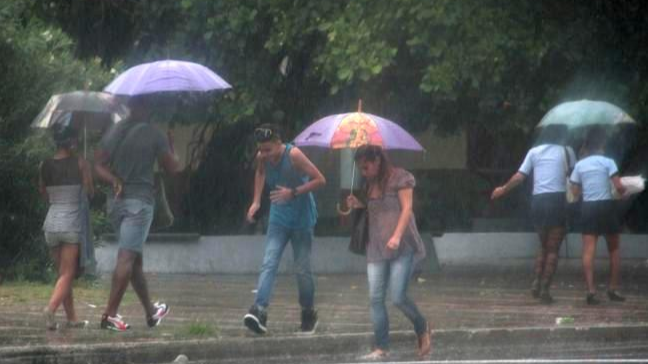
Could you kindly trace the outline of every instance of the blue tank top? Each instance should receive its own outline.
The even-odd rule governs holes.
[[[305,194],[301,194],[290,200],[284,203],[272,203],[270,209],[269,224],[277,224],[288,228],[297,229],[307,229],[315,226],[317,218],[317,213],[316,206],[313,194],[310,192]],[[286,148],[277,166],[265,161],[265,183],[272,191],[278,185],[290,188],[297,187],[309,181],[309,177],[305,175],[301,175],[293,166],[290,156],[290,152],[293,147],[291,144],[286,144]]]

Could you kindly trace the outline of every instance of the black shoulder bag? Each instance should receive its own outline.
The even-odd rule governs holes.
[[[369,238],[369,219],[367,205],[365,202],[365,208],[361,208],[353,209],[351,213],[351,220],[352,224],[351,237],[348,249],[351,252],[358,255],[366,255],[366,249]]]

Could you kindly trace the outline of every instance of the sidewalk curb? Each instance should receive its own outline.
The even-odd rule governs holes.
[[[138,342],[134,343],[105,343],[86,345],[44,345],[21,347],[0,347],[0,363],[76,364],[81,363],[169,363],[180,354],[185,354],[191,360],[247,358],[260,357],[296,357],[321,354],[365,352],[370,349],[374,333],[360,333],[356,334],[330,334],[303,336],[252,337],[238,338]],[[604,325],[587,327],[569,326],[478,329],[433,330],[433,338],[435,345],[457,345],[486,346],[506,342],[513,344],[520,343],[577,339],[595,341],[648,339],[648,323],[639,323],[634,325]],[[390,334],[392,343],[411,343],[414,349],[416,338],[412,331],[395,331]]]

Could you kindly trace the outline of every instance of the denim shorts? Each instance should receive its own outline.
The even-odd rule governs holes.
[[[50,248],[55,248],[63,244],[80,244],[80,232],[53,232],[45,231],[45,237],[46,245]]]
[[[142,253],[144,243],[148,236],[154,213],[154,205],[138,199],[128,198],[126,199],[109,199],[108,204],[108,215],[117,236],[119,249],[123,249],[133,251],[138,253]]]

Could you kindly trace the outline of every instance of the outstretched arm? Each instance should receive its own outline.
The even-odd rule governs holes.
[[[524,181],[526,177],[526,175],[520,172],[516,172],[505,184],[494,189],[492,193],[491,198],[493,200],[497,199],[505,195]]]

